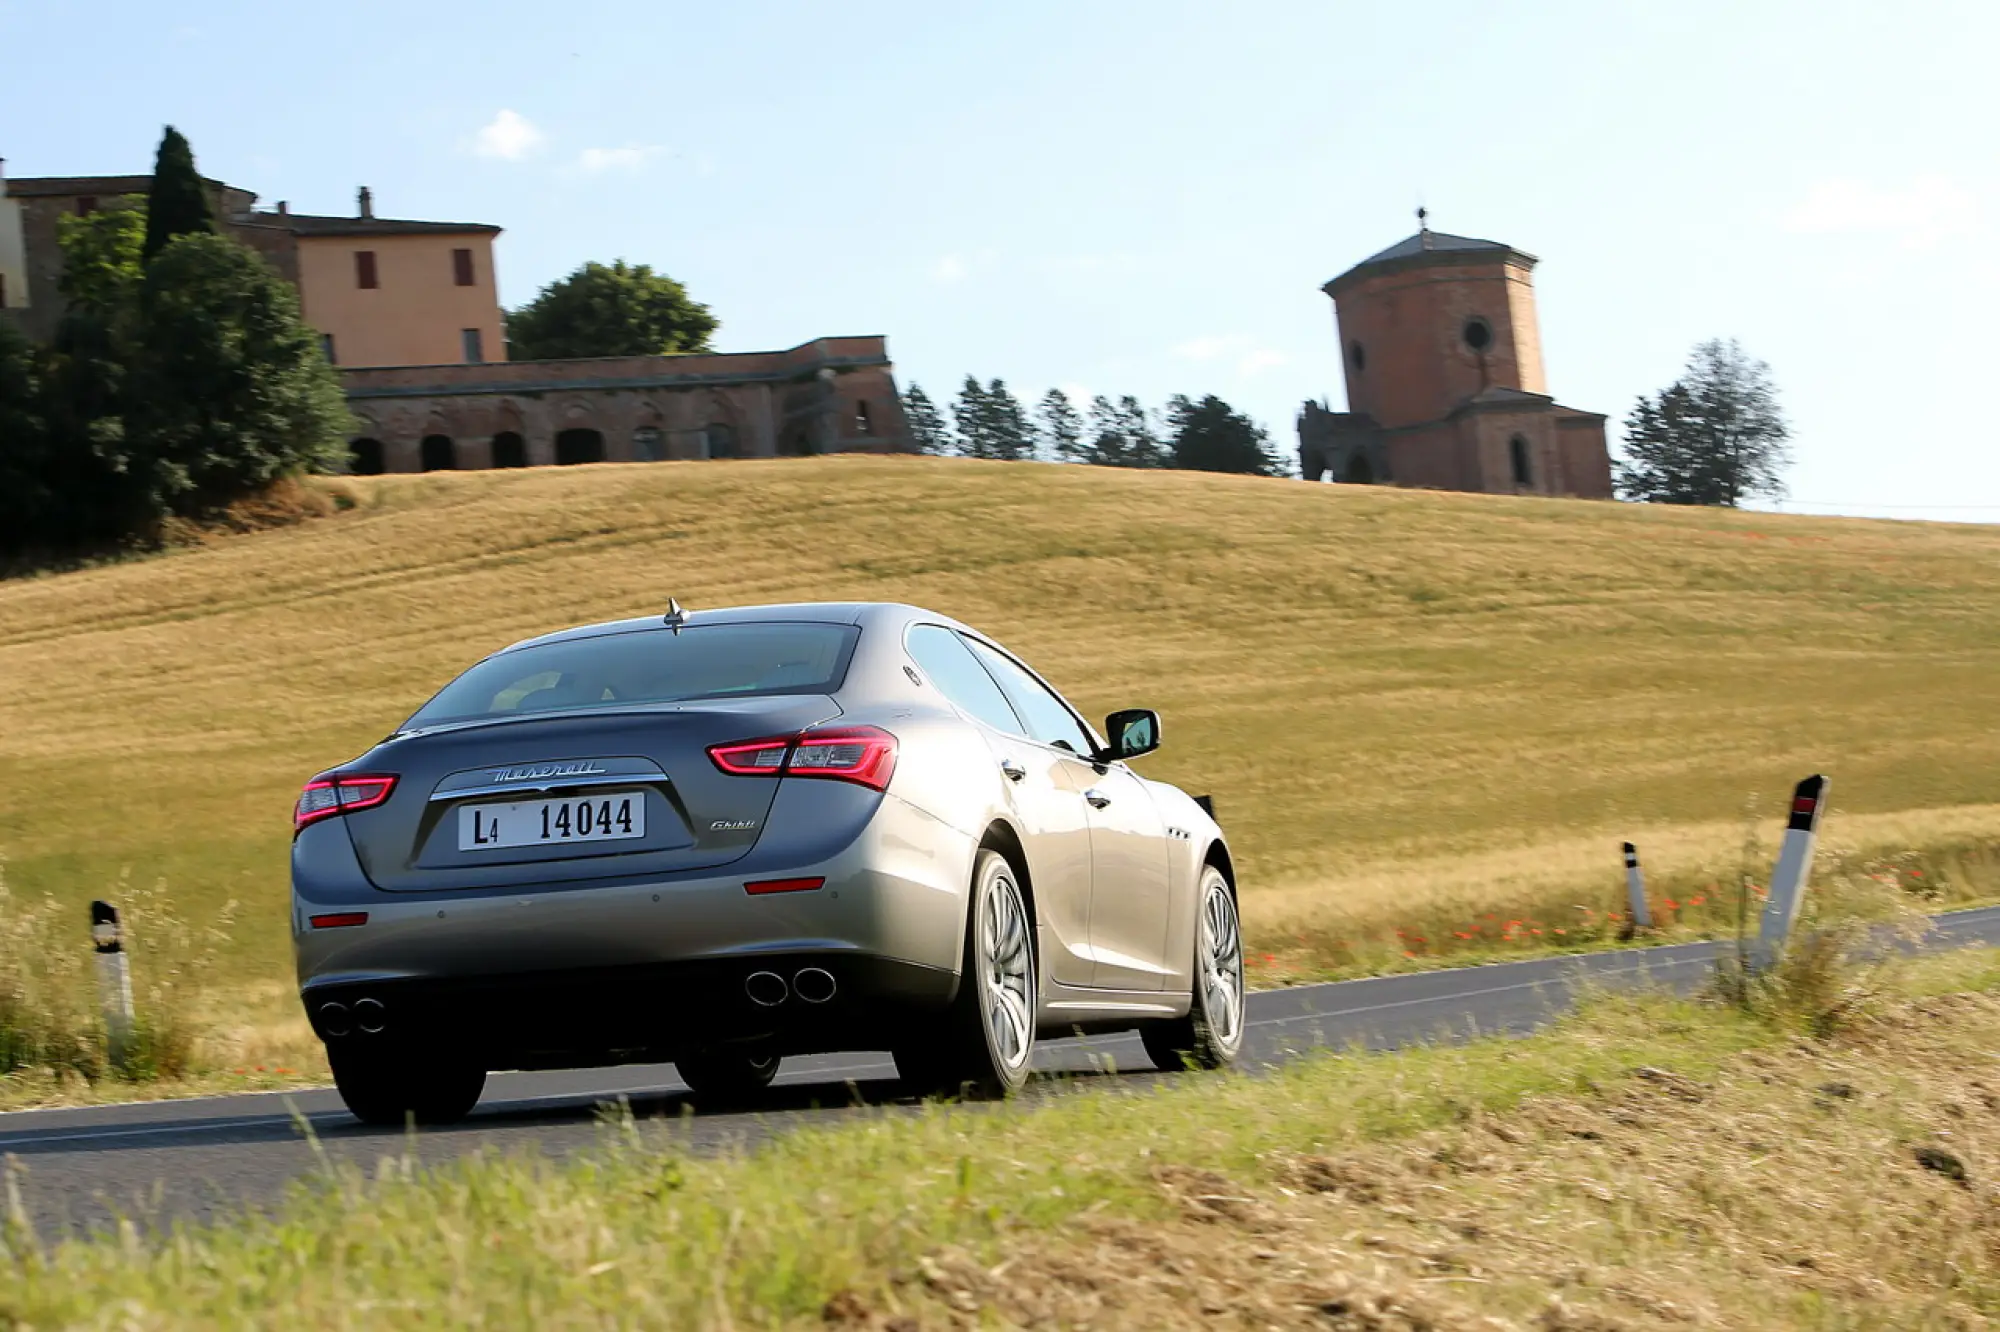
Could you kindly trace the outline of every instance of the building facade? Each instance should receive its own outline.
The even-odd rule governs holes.
[[[1425,225],[1419,233],[1361,262],[1321,288],[1334,300],[1349,410],[1337,413],[1321,403],[1305,403],[1298,421],[1302,473],[1308,478],[1467,491],[1610,498],[1613,488],[1603,415],[1562,406],[1548,393],[1532,279],[1536,258],[1505,244],[1433,232]]]
[[[882,337],[821,338],[784,351],[509,362],[494,257],[497,225],[377,218],[369,189],[360,189],[354,217],[292,213],[287,203],[259,211],[254,193],[209,180],[213,208],[224,232],[259,253],[298,289],[302,313],[337,369],[357,423],[350,465],[359,473],[720,457],[763,457],[848,451],[908,451],[914,448]],[[128,204],[150,190],[149,176],[7,179],[0,177],[0,312],[40,341],[52,338],[62,318],[60,218]]]
[[[502,228],[494,225],[377,218],[370,189],[362,187],[354,217],[296,214],[283,202],[274,211],[241,213],[231,219],[231,233],[263,254],[298,287],[304,319],[320,333],[330,360],[337,366],[384,366],[480,363],[506,359],[503,314],[499,303],[493,245]]]

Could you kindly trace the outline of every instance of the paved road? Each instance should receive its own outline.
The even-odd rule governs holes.
[[[347,1117],[332,1090],[317,1090],[0,1115],[0,1150],[27,1167],[22,1195],[43,1233],[93,1228],[119,1215],[161,1222],[223,1215],[276,1200],[289,1182],[313,1170],[314,1154],[297,1121],[306,1120],[327,1156],[368,1166],[407,1147],[402,1132],[363,1128]],[[1717,944],[1693,943],[1290,988],[1251,994],[1245,1060],[1251,1067],[1274,1065],[1317,1045],[1392,1047],[1421,1041],[1530,1031],[1564,1008],[1579,983],[1607,989],[1656,984],[1687,990],[1706,978]],[[804,1125],[855,1116],[909,1113],[887,1055],[862,1053],[787,1060],[770,1095],[755,1113],[683,1115],[685,1091],[669,1065],[588,1071],[496,1074],[475,1114],[457,1127],[422,1132],[416,1153],[432,1163],[478,1149],[566,1154],[600,1141],[600,1107],[624,1097],[645,1133],[672,1134],[696,1150],[711,1150]],[[1153,1072],[1135,1036],[1049,1042],[1038,1054],[1038,1067],[1073,1079],[1049,1078],[1031,1096],[1096,1076],[1135,1086],[1167,1075]],[[2000,906],[1940,915],[1930,942],[1938,946],[2000,942]]]

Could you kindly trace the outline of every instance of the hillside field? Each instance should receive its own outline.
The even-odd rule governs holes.
[[[1472,951],[1574,944],[1608,937],[1622,887],[1618,842],[1635,839],[1682,928],[1720,926],[1739,867],[1762,873],[1791,783],[1816,770],[1833,776],[1829,847],[1947,898],[2000,890],[2000,529],[1316,486],[1293,481],[932,459],[854,458],[593,467],[332,480],[338,516],[157,558],[0,584],[0,857],[16,904],[50,893],[74,909],[81,949],[85,901],[160,881],[196,927],[240,904],[207,983],[238,1012],[286,1013],[285,880],[290,808],[303,779],[366,748],[454,673],[493,648],[555,627],[664,609],[804,599],[907,599],[975,623],[1024,655],[1091,714],[1142,704],[1164,713],[1166,744],[1141,770],[1215,796],[1238,853],[1250,942],[1267,974],[1332,974]]]

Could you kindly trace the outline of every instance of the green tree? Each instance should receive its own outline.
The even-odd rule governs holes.
[[[709,307],[693,300],[681,283],[647,265],[629,265],[623,259],[609,265],[590,261],[563,279],[544,287],[531,302],[507,316],[510,359],[530,360],[662,354],[707,351],[718,322]]]
[[[49,539],[46,527],[54,497],[49,488],[48,436],[42,362],[40,351],[8,320],[0,318],[0,555],[16,554]]]
[[[919,453],[934,455],[944,455],[956,452],[956,441],[953,433],[940,410],[919,385],[913,383],[902,395],[904,412]]]
[[[1623,448],[1613,467],[1618,493],[1626,499],[1670,504],[1735,506],[1754,495],[1782,496],[1786,490],[1782,472],[1792,462],[1787,444],[1791,432],[1777,403],[1776,387],[1767,364],[1746,354],[1736,341],[1708,340],[1695,347],[1682,377],[1653,397],[1641,397],[1625,424]]]
[[[1149,414],[1134,396],[1126,395],[1114,402],[1102,394],[1093,398],[1088,417],[1081,461],[1097,465],[1137,468],[1155,468],[1169,465],[1170,458],[1155,429]]]
[[[1264,428],[1211,393],[1197,402],[1179,394],[1169,400],[1166,415],[1171,434],[1172,465],[1181,469],[1274,476],[1287,474],[1284,460],[1277,454]]]
[[[286,476],[310,470],[331,470],[341,462],[352,423],[336,376],[311,329],[302,322],[295,289],[255,253],[221,236],[177,237],[148,264],[134,322],[139,353],[126,397],[123,469],[144,478],[157,511],[198,517]]]
[[[189,141],[170,125],[166,127],[158,149],[145,218],[144,260],[149,261],[162,252],[169,242],[182,235],[214,233],[216,224],[206,184],[197,171]]]
[[[1067,395],[1057,388],[1050,388],[1036,407],[1036,425],[1039,446],[1046,456],[1061,462],[1085,461],[1086,457],[1081,417]]]
[[[123,539],[145,524],[153,510],[147,478],[128,467],[124,414],[130,368],[141,358],[135,321],[144,272],[142,256],[148,215],[144,200],[135,196],[87,215],[63,217],[57,228],[64,269],[59,283],[66,307],[45,359],[46,459],[44,479],[49,502],[46,546],[89,546]]]
[[[1032,457],[1034,445],[1033,434],[1025,410],[1003,381],[997,378],[983,387],[974,376],[968,375],[953,406],[953,417],[964,455],[973,457],[1003,460],[1018,460]]]
[[[102,314],[129,307],[143,275],[149,211],[140,196],[110,202],[88,215],[64,215],[58,219],[57,234],[63,269],[59,284],[68,311]]]

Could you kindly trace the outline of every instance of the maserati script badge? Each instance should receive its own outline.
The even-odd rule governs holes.
[[[539,764],[493,770],[490,775],[492,782],[499,783],[604,774],[607,770],[589,761]]]

